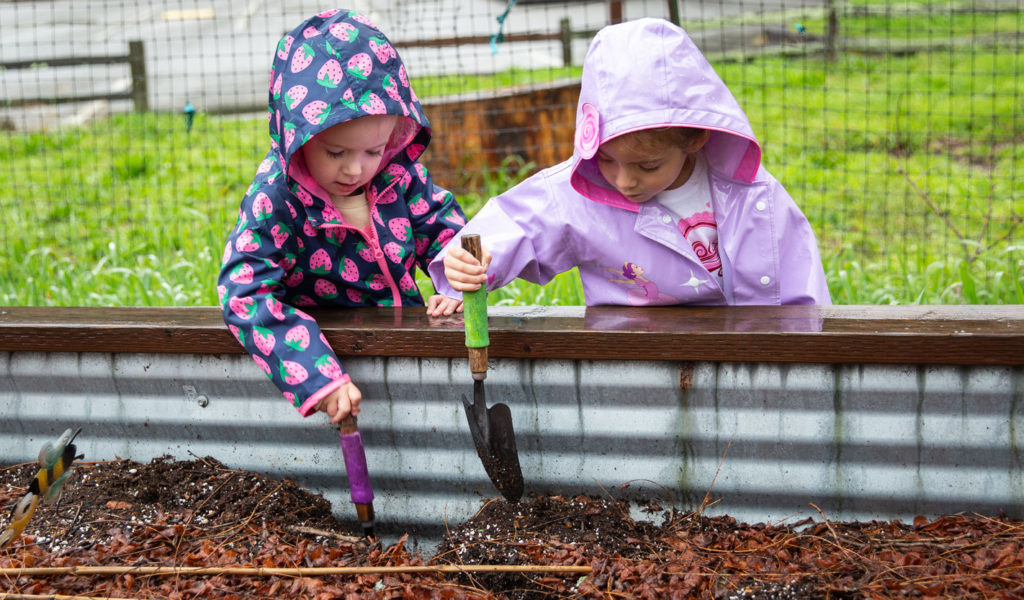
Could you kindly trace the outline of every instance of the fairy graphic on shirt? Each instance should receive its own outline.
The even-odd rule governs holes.
[[[627,297],[630,303],[635,306],[650,305],[677,304],[678,300],[670,295],[660,292],[656,284],[643,276],[645,272],[640,265],[625,261],[621,269],[605,267],[605,269],[621,275],[625,279],[609,278],[609,282],[622,284],[635,287],[627,292]]]

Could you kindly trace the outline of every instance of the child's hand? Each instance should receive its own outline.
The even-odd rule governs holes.
[[[448,316],[454,313],[463,311],[463,301],[436,294],[428,298],[427,309],[428,316]]]
[[[462,248],[449,246],[449,249],[444,259],[445,275],[449,283],[454,289],[465,292],[480,289],[487,281],[486,269],[492,258],[486,247],[481,246],[483,258],[482,262],[475,259],[469,252]]]
[[[359,406],[361,399],[361,391],[350,381],[332,392],[317,404],[316,409],[324,412],[331,418],[331,422],[335,424],[339,423],[350,414],[354,416],[358,414],[360,410]]]

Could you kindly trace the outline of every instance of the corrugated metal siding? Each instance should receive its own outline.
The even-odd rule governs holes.
[[[756,523],[819,515],[811,502],[833,520],[901,519],[963,511],[1024,517],[1024,379],[1021,368],[532,360],[492,360],[486,387],[489,403],[505,401],[513,411],[527,492],[670,498],[683,510],[697,508],[710,486],[714,505],[706,511]],[[229,466],[292,479],[331,500],[338,518],[354,520],[337,435],[321,415],[302,419],[244,355],[211,355],[0,352],[0,464],[34,461],[40,445],[73,424],[84,427],[78,443],[87,460],[131,459],[144,462],[167,453],[182,461],[210,455]],[[344,362],[366,397],[360,419],[374,491],[379,531],[387,539],[409,531],[424,546],[437,542],[447,523],[460,523],[478,510],[482,499],[496,496],[473,448],[460,398],[472,390],[466,360],[397,358],[349,358]]]

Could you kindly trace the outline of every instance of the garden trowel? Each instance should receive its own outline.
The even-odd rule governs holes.
[[[354,505],[365,537],[374,537],[374,515],[373,502],[374,495],[370,484],[365,453],[360,431],[357,426],[356,417],[350,415],[334,426],[340,430],[339,437],[349,483],[351,499]]]
[[[465,336],[474,387],[472,404],[463,394],[462,399],[476,450],[489,477],[499,491],[508,501],[515,502],[522,498],[524,483],[518,455],[510,409],[505,403],[499,403],[487,408],[483,383],[487,375],[489,339],[487,321],[486,289],[483,285],[481,289],[463,294],[465,325]],[[480,261],[482,253],[480,237],[475,234],[466,234],[461,238],[463,247]]]

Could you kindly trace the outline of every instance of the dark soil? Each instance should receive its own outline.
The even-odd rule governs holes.
[[[215,537],[220,533],[255,528],[273,532],[279,539],[292,543],[308,540],[320,543],[330,539],[352,543],[354,552],[369,545],[366,539],[358,536],[349,524],[336,521],[331,512],[331,503],[321,496],[309,493],[290,480],[273,480],[254,472],[234,470],[209,457],[188,461],[177,461],[170,457],[160,457],[146,464],[125,460],[74,464],[71,480],[65,484],[60,501],[54,505],[40,504],[24,534],[34,535],[33,544],[49,552],[86,550],[120,536],[130,539],[159,526],[202,529],[206,537]],[[0,501],[12,507],[38,469],[38,464],[23,464],[0,469]]]
[[[180,462],[166,457],[144,464],[126,461],[77,464],[57,505],[41,505],[21,537],[0,554],[0,598],[73,596],[97,598],[516,598],[793,598],[1024,598],[1024,522],[1000,517],[961,514],[907,524],[896,522],[834,523],[823,519],[783,525],[744,524],[727,517],[708,518],[697,512],[665,510],[655,504],[635,506],[611,498],[533,496],[513,505],[500,498],[487,500],[474,517],[452,528],[434,557],[406,551],[404,538],[389,548],[357,536],[357,522],[336,522],[328,502],[291,482],[228,468],[210,457]],[[392,567],[391,572],[319,575],[291,574],[83,574],[66,568],[87,566],[246,567]],[[438,573],[410,572],[410,565],[511,565],[544,568],[573,565],[590,568],[585,573],[543,572]],[[25,492],[37,465],[0,466],[0,509],[8,513]],[[16,570],[27,567],[66,567],[62,572],[27,575]],[[651,521],[630,517],[646,510]]]

